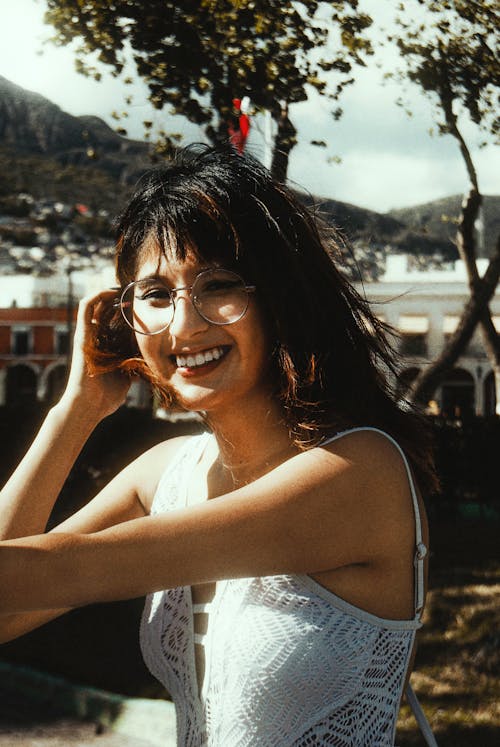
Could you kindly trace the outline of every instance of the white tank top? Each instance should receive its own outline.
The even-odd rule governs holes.
[[[206,664],[202,692],[198,688],[194,648],[193,606],[190,587],[180,587],[147,595],[141,626],[141,647],[147,667],[169,692],[176,706],[178,746],[185,747],[392,747],[401,695],[423,603],[424,585],[423,558],[427,549],[423,546],[417,496],[406,457],[390,436],[385,435],[396,445],[406,465],[415,513],[416,535],[415,572],[415,617],[410,620],[390,620],[379,618],[342,600],[306,575],[280,575],[218,582],[209,613],[208,628],[204,640]],[[189,439],[160,480],[150,513],[159,514],[185,505],[188,479],[211,435],[205,434]]]

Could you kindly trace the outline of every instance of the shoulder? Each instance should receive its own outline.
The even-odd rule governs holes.
[[[379,473],[384,478],[393,473],[408,483],[409,476],[406,458],[403,451],[394,438],[382,430],[369,427],[359,427],[342,433],[316,448],[332,456],[332,465],[337,461],[351,467],[355,467],[357,471],[366,473],[374,480]]]
[[[378,429],[366,427],[354,429],[341,434],[329,443],[316,448],[321,452],[332,477],[344,472],[348,477],[352,487],[350,493],[358,491],[358,497],[362,500],[368,491],[374,501],[382,501],[384,505],[401,502],[404,507],[411,507],[411,501],[406,500],[411,496],[411,486],[413,479],[406,457],[402,449],[390,435]]]
[[[311,450],[309,466],[304,462],[303,473],[310,469],[316,473],[315,480],[319,488],[317,494],[323,497],[322,509],[332,506],[333,511],[321,513],[326,521],[336,522],[340,519],[352,521],[362,535],[362,527],[378,547],[388,552],[396,539],[399,546],[402,541],[414,542],[414,508],[412,498],[412,487],[413,479],[405,457],[397,443],[387,434],[377,429],[359,428],[341,434],[333,440]]]
[[[180,436],[169,439],[154,446],[137,458],[130,466],[134,472],[137,494],[146,512],[150,512],[152,502],[160,480],[162,476],[169,468],[175,464],[178,458],[190,444],[194,442],[197,436]]]

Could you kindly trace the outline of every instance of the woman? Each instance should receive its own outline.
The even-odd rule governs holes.
[[[51,410],[30,450],[2,493],[0,563],[2,636],[6,641],[77,605],[148,595],[140,634],[145,660],[176,701],[179,745],[243,745],[392,745],[399,703],[423,606],[427,526],[418,490],[427,491],[434,481],[428,443],[418,417],[396,404],[385,377],[395,368],[380,324],[337,269],[339,240],[334,234],[322,239],[311,215],[255,161],[227,149],[196,147],[181,152],[172,164],[145,177],[119,223],[116,261],[120,292],[106,291],[80,304],[70,379],[61,401]],[[174,439],[156,446],[128,466],[89,504],[48,534],[43,534],[50,511],[76,456],[97,423],[124,402],[132,372],[150,380],[168,405],[202,413],[209,430],[201,436]]]

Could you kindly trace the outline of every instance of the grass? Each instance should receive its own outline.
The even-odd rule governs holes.
[[[419,633],[417,656],[411,682],[435,734],[439,747],[498,747],[500,740],[500,562],[498,555],[499,523],[463,523],[435,526],[428,595],[423,630]],[[399,720],[396,744],[400,747],[415,747],[425,744],[409,708],[403,703]]]

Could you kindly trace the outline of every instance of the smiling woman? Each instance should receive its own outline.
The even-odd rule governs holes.
[[[141,630],[142,651],[152,672],[166,685],[177,706],[178,745],[351,745],[388,747],[393,744],[396,716],[425,599],[427,527],[420,494],[433,486],[435,480],[426,431],[418,415],[399,405],[392,395],[397,375],[381,324],[345,279],[337,262],[339,237],[332,230],[323,235],[311,214],[257,162],[228,148],[197,146],[180,151],[172,163],[145,176],[119,222],[116,254],[119,291],[105,291],[81,302],[70,379],[61,401],[50,412],[31,449],[2,492],[0,563],[0,630],[5,641],[77,605],[147,595]],[[124,401],[133,373],[151,381],[164,403],[200,412],[208,428],[203,435],[160,443],[133,462],[82,510],[45,535],[46,520],[77,454],[96,425]]]

